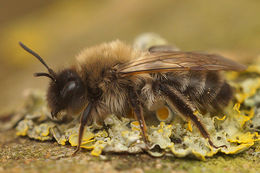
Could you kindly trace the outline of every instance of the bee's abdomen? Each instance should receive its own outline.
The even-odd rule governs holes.
[[[233,95],[233,91],[231,87],[223,78],[220,74],[219,72],[215,71],[201,72],[191,71],[186,77],[189,79],[188,82],[184,80],[179,80],[177,75],[173,76],[172,76],[168,79],[170,79],[172,84],[176,86],[177,89],[187,97],[187,99],[191,101],[191,103],[195,105],[202,113],[209,112],[214,112],[222,110],[225,106],[227,106],[230,100],[232,99]],[[178,86],[183,86],[181,87]]]
[[[223,78],[217,71],[210,71],[203,74],[199,77],[192,75],[191,76],[190,81],[195,80],[201,80],[198,82],[200,86],[192,86],[194,82],[190,82],[190,84],[187,88],[186,93],[190,98],[192,101],[196,103],[197,108],[203,112],[214,112],[222,110],[229,102],[232,98],[233,96],[233,92],[231,87]],[[189,88],[193,88],[193,91],[189,91]],[[193,76],[198,78],[192,79]]]
[[[221,88],[215,97],[212,101],[211,104],[211,108],[212,106],[213,110],[221,110],[226,106],[227,106],[230,100],[232,99],[233,95],[233,90],[230,85],[226,82],[223,82],[223,86],[222,84]]]

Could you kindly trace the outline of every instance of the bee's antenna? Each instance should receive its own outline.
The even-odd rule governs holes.
[[[35,52],[26,46],[21,42],[19,42],[19,44],[23,49],[31,54],[35,57],[48,69],[49,73],[50,74],[46,73],[36,73],[33,75],[37,77],[41,76],[45,76],[50,78],[54,81],[56,81],[55,75],[56,76],[55,72],[50,68],[49,67],[41,57]]]
[[[56,79],[54,77],[47,73],[34,73],[34,76],[37,77],[43,76],[48,77],[54,81],[56,81]]]

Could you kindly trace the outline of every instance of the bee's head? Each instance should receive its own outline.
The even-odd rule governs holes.
[[[34,56],[48,69],[48,73],[36,73],[34,74],[36,77],[43,76],[47,77],[51,79],[47,95],[47,99],[49,107],[50,107],[52,116],[55,117],[59,112],[64,110],[69,112],[70,113],[77,113],[83,109],[85,104],[85,95],[86,97],[84,84],[75,69],[66,69],[58,73],[56,73],[50,68],[48,66],[40,56],[20,42],[19,43],[23,49],[30,53]]]
[[[85,101],[85,88],[83,83],[81,79],[77,73],[74,69],[66,69],[62,71],[56,74],[57,75],[53,78],[56,80],[51,80],[48,90],[47,97],[48,104],[51,110],[51,113],[54,118],[60,111],[66,110],[70,113],[78,113],[83,108]]]

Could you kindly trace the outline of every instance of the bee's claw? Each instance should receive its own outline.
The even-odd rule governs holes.
[[[208,140],[210,145],[214,148],[216,149],[221,148],[227,148],[227,146],[225,145],[217,146],[213,144],[213,143],[210,139]]]
[[[220,148],[227,148],[227,146],[226,145],[216,146],[214,145],[213,147],[217,149]]]
[[[52,111],[51,113],[52,119],[55,119],[57,115],[58,112],[56,111]]]
[[[73,157],[77,155],[76,154],[80,151],[80,147],[78,145],[77,147],[73,154],[72,155]]]

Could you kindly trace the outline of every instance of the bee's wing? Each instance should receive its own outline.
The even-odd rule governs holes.
[[[177,46],[169,45],[155,45],[157,46],[153,46],[148,49],[148,50],[150,53],[161,52],[167,52],[171,51],[171,52],[175,51],[179,51],[179,48],[175,47]]]
[[[177,71],[192,70],[196,71],[207,70],[231,70],[238,71],[245,70],[246,66],[243,65],[215,54],[209,54],[192,52],[172,51],[159,51],[151,52],[144,56],[136,59],[134,59],[129,62],[122,64],[117,67],[117,72],[122,75],[130,75],[142,73],[149,73],[164,72]]]

